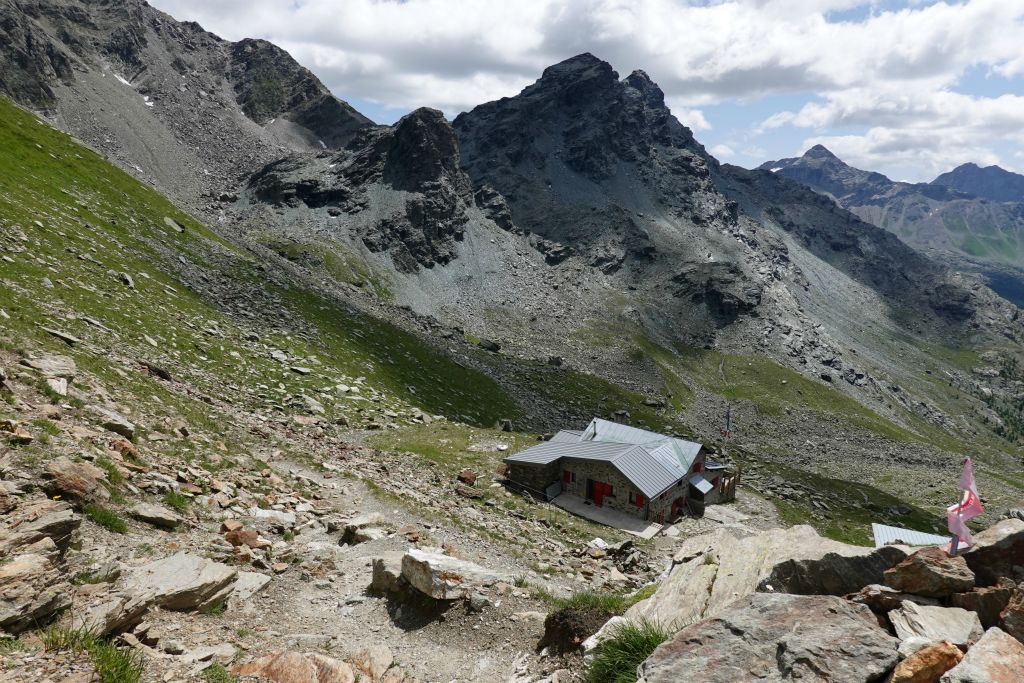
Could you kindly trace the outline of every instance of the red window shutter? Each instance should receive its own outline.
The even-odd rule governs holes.
[[[702,468],[702,463],[698,462],[694,464],[693,469],[694,472],[700,472]]]
[[[563,482],[566,483],[570,483],[571,479],[571,474],[569,470],[565,469],[564,471],[563,469]]]
[[[636,494],[636,505],[638,508],[642,508],[644,506],[645,502],[644,496],[640,494]]]

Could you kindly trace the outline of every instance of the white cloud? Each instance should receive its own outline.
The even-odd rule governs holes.
[[[736,156],[735,151],[727,145],[723,144],[718,144],[711,148],[710,151],[718,160],[725,160],[733,158]]]
[[[488,100],[512,95],[537,78],[544,67],[587,50],[612,63],[623,75],[641,67],[665,90],[667,101],[680,119],[697,132],[711,130],[706,107],[723,103],[750,103],[764,96],[795,94],[818,99],[796,111],[777,112],[746,132],[777,135],[784,126],[813,129],[820,136],[837,127],[880,131],[858,135],[861,155],[888,139],[903,152],[911,149],[919,125],[934,125],[958,138],[966,149],[975,145],[990,153],[1000,136],[1019,124],[1020,98],[971,98],[955,92],[965,74],[977,70],[1008,78],[1024,74],[1024,0],[519,0],[507,3],[461,0],[152,0],[155,5],[182,19],[193,19],[227,38],[264,37],[282,45],[313,70],[339,95],[401,109],[432,105],[451,115]],[[933,144],[928,154],[943,155]]]

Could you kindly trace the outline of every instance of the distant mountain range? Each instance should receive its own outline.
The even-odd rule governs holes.
[[[928,183],[910,183],[894,181],[879,173],[861,170],[848,165],[821,145],[816,145],[800,157],[767,162],[760,167],[801,183],[835,200],[838,204],[867,221],[891,231],[908,244],[958,270],[980,274],[995,291],[1018,305],[1024,305],[1024,176],[993,166],[982,168],[974,164],[964,164]]]

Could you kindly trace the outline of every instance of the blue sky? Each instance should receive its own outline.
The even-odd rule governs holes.
[[[312,70],[338,95],[377,122],[390,123],[417,106],[433,106],[452,116],[479,103],[515,94],[538,77],[544,67],[586,50],[610,62],[622,76],[641,68],[660,84],[673,111],[720,160],[747,166],[798,154],[813,144],[823,143],[849,163],[903,180],[927,180],[966,161],[1024,172],[1024,0],[518,0],[509,4],[470,0],[152,0],[152,4],[180,19],[194,20],[225,38],[262,37],[281,45]]]

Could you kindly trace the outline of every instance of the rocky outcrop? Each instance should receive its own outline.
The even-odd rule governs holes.
[[[1020,681],[1021,673],[1024,669],[1024,645],[998,628],[992,628],[970,649],[959,664],[941,677],[941,683],[1015,683]]]
[[[45,538],[22,548],[19,554],[5,558],[0,563],[0,631],[16,634],[44,623],[72,604],[65,585],[59,585],[63,578],[62,570],[58,565],[58,550],[52,539]]]
[[[176,529],[183,521],[181,517],[173,512],[162,506],[148,503],[139,503],[132,507],[131,512],[132,516],[139,520],[160,528],[171,530]]]
[[[220,605],[228,599],[238,572],[229,566],[204,558],[182,552],[163,559],[155,561],[133,570],[126,575],[122,588],[124,593],[135,596],[151,596],[154,604],[170,610],[194,610]]]
[[[474,198],[468,179],[459,167],[458,143],[450,126],[439,111],[419,108],[392,126],[364,130],[341,152],[331,155],[289,157],[269,165],[254,175],[249,183],[249,193],[253,199],[281,207],[302,207],[328,210],[372,252],[389,252],[398,271],[408,273],[450,262],[456,255],[457,242],[462,241]]]
[[[657,649],[639,668],[638,675],[644,683],[666,683],[678,681],[682,671],[688,679],[711,683],[734,683],[740,680],[779,680],[802,679],[839,683],[865,683],[881,679],[897,662],[897,640],[873,623],[869,609],[832,596],[807,596],[756,594],[738,602],[717,616],[686,627]]]
[[[845,544],[823,538],[809,526],[797,526],[787,529],[777,529],[739,538],[726,529],[688,539],[674,557],[674,565],[653,596],[632,606],[623,616],[628,620],[638,621],[644,619],[665,624],[685,624],[717,614],[731,603],[756,591],[785,592],[790,588],[795,592],[811,594],[844,594],[878,581],[883,570],[905,557],[906,552],[894,546],[877,550]]]

